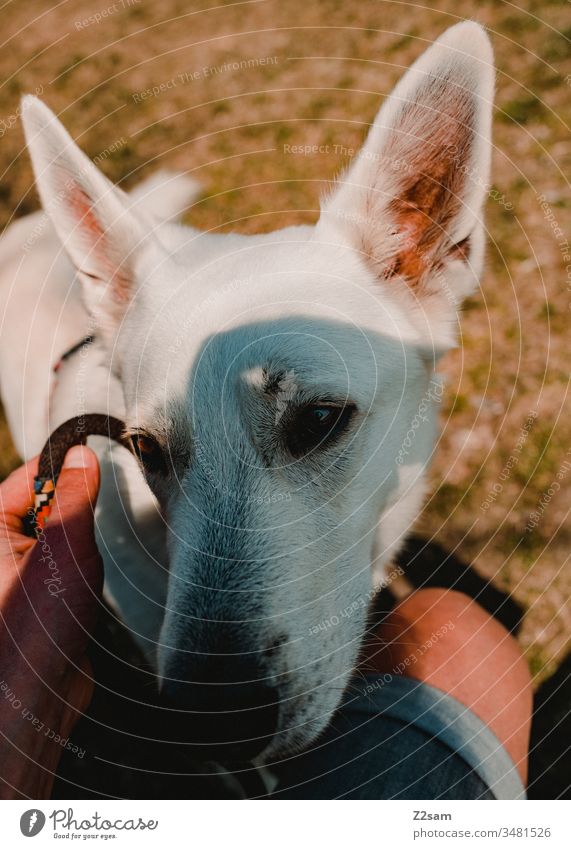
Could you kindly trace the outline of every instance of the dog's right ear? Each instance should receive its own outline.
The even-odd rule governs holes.
[[[447,346],[461,300],[476,288],[482,265],[484,236],[482,209],[488,187],[491,148],[490,133],[494,80],[493,56],[490,42],[482,26],[465,21],[447,30],[412,66],[383,105],[358,156],[324,203],[320,230],[331,242],[330,230],[335,230],[335,242],[344,241],[354,248],[380,284],[379,291],[401,296],[408,311],[414,314],[435,343]]]
[[[38,189],[44,210],[49,216],[63,245],[76,268],[83,285],[86,305],[102,329],[111,332],[121,318],[134,292],[134,266],[137,250],[145,240],[149,239],[152,226],[130,210],[127,196],[107,179],[78,147],[49,108],[34,96],[26,96],[22,103],[22,114],[26,141],[31,157]]]

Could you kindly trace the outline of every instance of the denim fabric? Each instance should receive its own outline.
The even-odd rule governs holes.
[[[310,749],[283,762],[278,769],[278,784],[271,798],[326,799],[524,799],[525,791],[513,762],[495,735],[473,712],[444,692],[408,677],[393,677],[386,681],[382,676],[366,676],[353,682],[327,730]]]

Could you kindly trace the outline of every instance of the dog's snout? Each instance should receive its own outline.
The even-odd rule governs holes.
[[[266,748],[276,731],[278,722],[279,698],[277,690],[268,683],[262,668],[246,655],[231,655],[221,657],[213,655],[202,656],[199,662],[189,664],[187,655],[184,676],[179,672],[163,680],[161,695],[164,706],[169,709],[169,724],[178,741],[192,746],[192,756],[214,758],[224,761],[249,760]]]

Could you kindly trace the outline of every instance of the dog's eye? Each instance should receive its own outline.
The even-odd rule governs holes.
[[[294,457],[300,457],[312,451],[328,445],[346,429],[356,409],[354,405],[350,404],[342,406],[331,404],[317,404],[301,408],[294,412],[288,420],[285,437],[288,450]]]
[[[167,470],[163,452],[157,441],[152,437],[145,434],[137,433],[130,436],[134,452],[142,463],[146,471],[150,473],[163,473]]]

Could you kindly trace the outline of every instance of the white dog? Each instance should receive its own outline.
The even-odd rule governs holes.
[[[163,694],[172,707],[199,712],[188,721],[190,738],[229,746],[234,756],[272,758],[307,745],[326,726],[353,671],[366,627],[367,601],[422,506],[424,473],[433,448],[440,385],[433,371],[438,357],[455,343],[461,300],[476,288],[483,261],[484,232],[481,213],[488,186],[494,71],[490,42],[481,26],[467,21],[448,30],[409,70],[382,108],[359,155],[323,203],[319,223],[257,236],[200,233],[173,221],[197,189],[185,176],[161,175],[128,196],[111,184],[76,146],[54,115],[40,101],[27,97],[22,108],[26,135],[44,211],[14,223],[0,242],[2,290],[0,369],[3,399],[16,444],[25,458],[39,451],[52,428],[73,415],[106,411],[124,420],[140,459],[100,437],[92,440],[102,462],[103,482],[98,508],[99,545],[105,558],[107,597],[155,664]],[[66,359],[54,379],[53,365],[87,334],[95,338]]]

